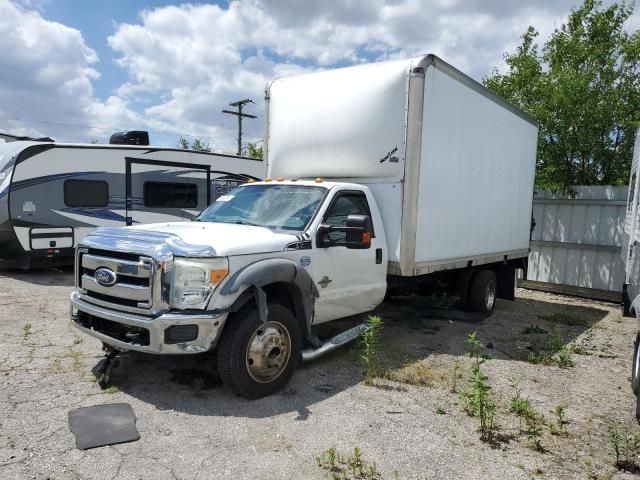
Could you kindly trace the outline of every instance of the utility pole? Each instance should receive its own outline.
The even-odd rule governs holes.
[[[255,103],[250,99],[245,99],[230,103],[229,106],[236,107],[239,111],[224,110],[221,112],[237,116],[238,120],[238,148],[237,155],[240,156],[242,152],[242,118],[245,117],[254,119],[258,116],[247,114],[242,112],[244,105],[251,103]]]

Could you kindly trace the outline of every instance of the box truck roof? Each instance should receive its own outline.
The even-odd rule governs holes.
[[[431,77],[429,70],[439,70],[450,82],[458,84],[471,94],[480,95],[488,102],[493,102],[512,114],[514,118],[536,126],[535,120],[460,71],[433,55],[425,55],[405,60],[367,64],[277,79],[270,83],[266,88],[267,123],[266,154],[269,176],[345,178],[398,181],[405,176],[405,152],[413,146],[405,144],[412,128],[422,128],[408,121],[408,112],[420,102],[424,92],[411,92],[408,85],[411,77]],[[415,90],[436,88],[433,78],[427,78]],[[413,118],[421,123],[422,116]]]

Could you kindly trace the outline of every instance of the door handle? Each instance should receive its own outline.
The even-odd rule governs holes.
[[[377,248],[376,251],[376,264],[381,264],[382,262],[382,248]]]

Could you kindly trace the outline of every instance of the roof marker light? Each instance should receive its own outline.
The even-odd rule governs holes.
[[[267,177],[262,181],[266,182],[270,182],[272,181],[271,177]]]
[[[281,182],[285,180],[284,177],[280,176],[275,179],[279,182]]]
[[[315,180],[316,183],[322,183],[323,180],[322,177],[316,177]]]

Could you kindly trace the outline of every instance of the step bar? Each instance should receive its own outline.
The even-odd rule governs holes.
[[[336,349],[356,339],[370,327],[367,324],[363,323],[347,330],[337,335],[326,341],[319,347],[315,349],[306,349],[302,351],[302,360],[305,362],[312,361],[335,350]]]

